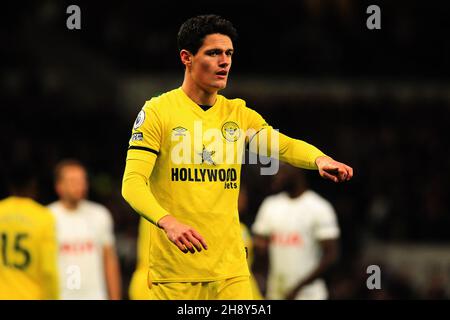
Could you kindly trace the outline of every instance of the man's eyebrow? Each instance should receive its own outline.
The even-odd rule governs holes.
[[[225,49],[217,48],[209,48],[211,49],[207,49],[206,52],[219,51],[223,51],[227,52],[231,51],[234,52],[234,48],[230,48],[223,50]]]

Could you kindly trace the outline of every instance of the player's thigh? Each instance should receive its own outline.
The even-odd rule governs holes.
[[[237,277],[228,279],[221,281],[216,298],[216,299],[221,300],[254,300],[253,295],[251,283],[249,277]]]
[[[210,291],[208,287],[208,283],[203,283],[201,282],[189,283],[171,282],[169,283],[152,283],[149,289],[150,299],[153,300],[203,300],[210,299]]]

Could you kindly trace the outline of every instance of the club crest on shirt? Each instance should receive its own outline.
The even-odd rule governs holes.
[[[238,140],[241,134],[239,126],[234,122],[232,121],[228,121],[223,124],[222,129],[222,134],[225,139],[230,142],[234,142]]]
[[[135,130],[139,128],[143,123],[145,119],[145,111],[143,110],[141,110],[138,114],[136,119],[134,123],[133,129]]]

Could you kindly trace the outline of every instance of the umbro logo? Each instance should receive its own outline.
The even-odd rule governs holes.
[[[179,126],[178,127],[171,129],[175,132],[175,136],[185,136],[186,134],[187,129],[183,127]]]

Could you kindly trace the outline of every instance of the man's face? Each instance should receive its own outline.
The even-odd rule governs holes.
[[[280,165],[278,173],[272,177],[272,182],[271,184],[273,192],[277,192],[288,191],[293,190],[298,182],[303,181],[299,169],[294,167],[291,165],[281,162],[280,161]]]
[[[203,44],[192,58],[192,63],[188,66],[188,70],[192,78],[197,85],[203,89],[209,92],[217,91],[225,88],[232,61],[233,47],[232,41],[228,36],[220,34],[210,34],[205,37]]]
[[[87,193],[88,187],[87,176],[85,170],[81,167],[73,165],[62,168],[59,179],[56,184],[56,190],[60,198],[64,200],[72,202],[76,202],[80,201],[85,198]]]

